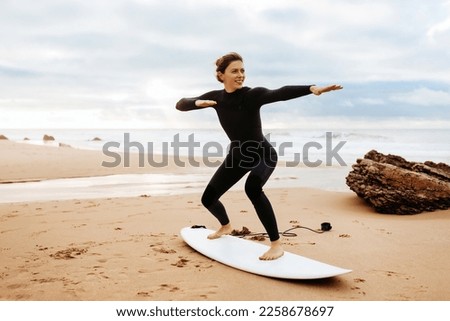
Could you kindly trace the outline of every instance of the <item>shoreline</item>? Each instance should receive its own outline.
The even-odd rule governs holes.
[[[71,192],[79,198],[93,198],[113,196],[138,196],[142,194],[157,195],[170,195],[196,192],[201,193],[218,166],[211,167],[205,166],[201,159],[191,159],[180,157],[176,159],[169,157],[167,166],[156,167],[140,162],[142,154],[128,154],[129,166],[124,166],[125,162],[113,167],[107,167],[102,164],[108,156],[99,151],[85,150],[67,147],[26,144],[9,141],[0,141],[1,152],[0,161],[0,203],[11,202],[68,199]],[[277,164],[276,169],[267,183],[265,189],[289,187],[309,187],[335,191],[350,191],[345,184],[345,177],[350,169],[349,167],[327,166],[310,168],[305,166],[287,167],[282,161]],[[243,189],[244,179],[236,184],[232,190]],[[185,167],[176,165],[184,162]],[[196,161],[200,166],[194,166]],[[162,157],[156,154],[155,158]],[[30,190],[35,192],[30,194]]]
[[[446,273],[450,264],[449,247],[450,210],[432,212],[408,216],[377,214],[353,193],[301,187],[291,188],[281,179],[281,187],[265,189],[275,210],[280,232],[299,224],[316,230],[322,222],[331,222],[332,230],[321,235],[300,229],[295,237],[282,237],[285,250],[324,262],[354,270],[349,274],[334,278],[312,281],[288,281],[257,276],[225,266],[201,255],[190,248],[180,239],[179,232],[184,226],[203,225],[213,229],[217,227],[217,221],[201,205],[199,192],[165,196],[145,195],[130,197],[104,197],[98,198],[0,203],[0,301],[43,301],[50,300],[73,301],[299,301],[435,301],[450,300],[450,279]],[[192,168],[167,168],[156,170],[133,168],[104,169],[100,167],[101,153],[62,148],[28,147],[24,144],[0,142],[0,147],[4,152],[0,157],[0,177],[57,177],[85,175],[145,173],[150,174],[193,174]],[[241,190],[233,190],[222,197],[235,229],[240,229],[244,226],[255,232],[264,231],[251,203]]]

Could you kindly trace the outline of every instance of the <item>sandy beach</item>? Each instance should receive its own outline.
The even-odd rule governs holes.
[[[296,230],[297,237],[283,238],[285,250],[354,271],[339,277],[314,281],[291,281],[262,277],[230,268],[197,253],[184,243],[178,234],[182,227],[200,224],[212,229],[217,228],[217,221],[201,206],[199,192],[167,196],[137,195],[133,197],[122,197],[5,203],[0,203],[0,300],[125,300],[210,300],[214,301],[241,300],[289,301],[304,300],[410,300],[425,301],[450,300],[450,279],[448,275],[450,239],[448,232],[450,227],[450,210],[431,212],[410,216],[384,215],[376,213],[352,192],[335,192],[304,188],[275,188],[266,190],[276,212],[280,231],[299,225],[317,229],[323,221],[331,222],[333,229],[320,235],[304,229]],[[172,164],[164,168],[138,167],[135,159],[130,168],[119,167],[107,168],[100,166],[105,157],[101,152],[62,147],[39,146],[0,140],[0,183],[19,184],[23,182],[59,178],[85,177],[129,173],[171,173],[188,174],[198,169],[177,167]],[[257,233],[264,230],[244,192],[233,190],[223,197],[235,229],[240,229],[244,226]]]

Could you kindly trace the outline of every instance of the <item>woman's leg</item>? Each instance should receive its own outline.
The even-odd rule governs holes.
[[[271,203],[263,191],[263,187],[274,170],[277,162],[276,154],[271,154],[271,156],[263,159],[252,169],[246,181],[245,188],[246,193],[253,205],[261,222],[269,236],[271,243],[271,249],[260,257],[260,259],[267,260],[275,259],[283,255],[280,238],[275,215]]]
[[[228,234],[232,231],[229,218],[225,208],[220,200],[220,197],[245,175],[248,170],[235,165],[230,156],[227,156],[224,162],[218,169],[211,179],[204,192],[201,199],[202,203],[218,220],[222,226],[218,231],[208,236],[211,239],[220,237],[221,235]]]

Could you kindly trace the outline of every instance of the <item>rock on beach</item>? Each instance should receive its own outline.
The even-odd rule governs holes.
[[[417,214],[426,211],[432,211],[442,209],[448,209],[450,205],[450,166],[444,163],[435,163],[429,160],[423,163],[415,162],[410,162],[399,156],[390,154],[386,155],[371,149],[362,159],[357,159],[356,163],[352,166],[352,170],[346,178],[346,182],[350,189],[372,206],[378,213],[393,214]]]

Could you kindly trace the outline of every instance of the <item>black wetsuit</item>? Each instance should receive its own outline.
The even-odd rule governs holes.
[[[219,198],[246,174],[250,172],[245,184],[245,191],[254,206],[259,218],[266,230],[271,241],[279,240],[279,234],[275,216],[271,205],[262,188],[272,173],[277,163],[277,155],[275,150],[265,138],[262,131],[260,112],[261,105],[287,100],[310,94],[310,86],[286,86],[275,90],[258,87],[252,88],[244,87],[231,93],[221,90],[210,91],[198,97],[181,99],[176,106],[177,110],[186,111],[205,108],[195,106],[195,100],[213,100],[218,103],[213,107],[217,113],[221,124],[231,142],[229,152],[224,161],[211,179],[202,196],[202,203],[219,221],[223,225],[229,224],[229,219],[227,213]]]

